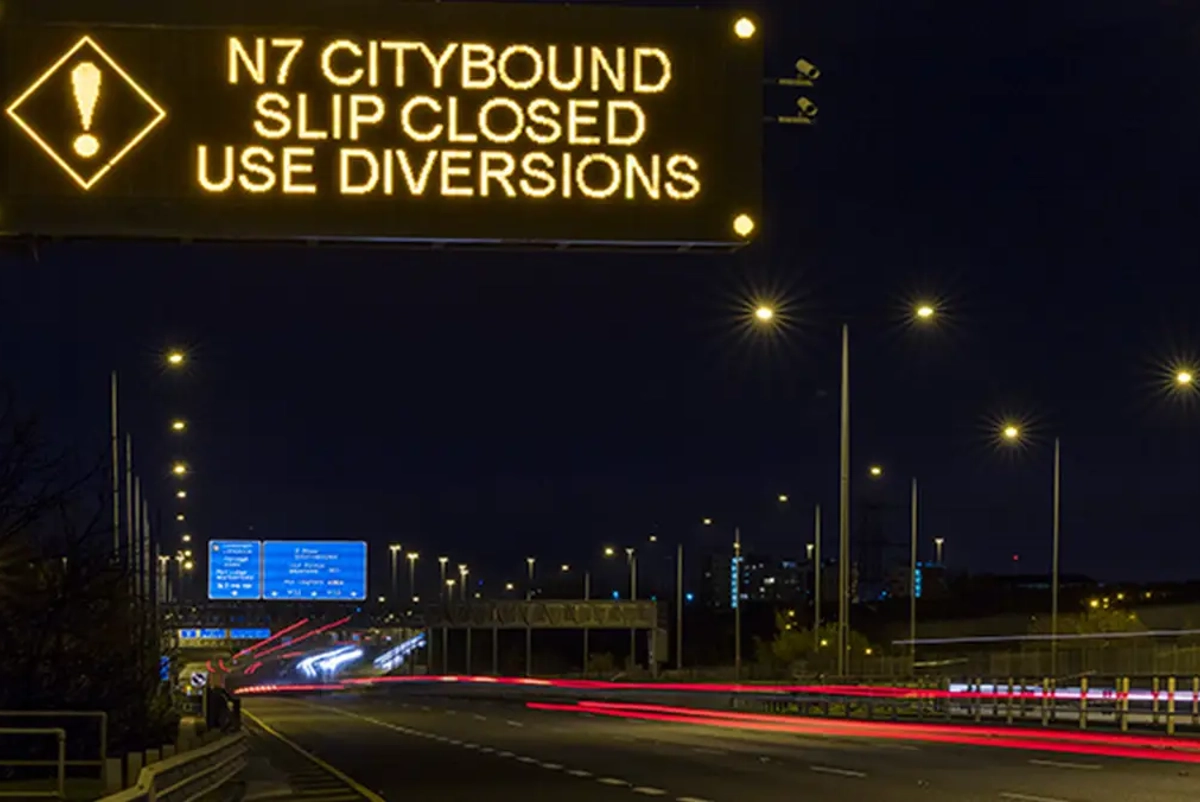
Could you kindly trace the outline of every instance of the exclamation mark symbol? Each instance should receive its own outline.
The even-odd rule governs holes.
[[[99,152],[100,146],[99,140],[90,131],[96,106],[100,95],[101,73],[98,67],[90,62],[82,62],[71,71],[71,79],[74,97],[80,114],[83,131],[74,141],[74,151],[83,158],[91,158]]]

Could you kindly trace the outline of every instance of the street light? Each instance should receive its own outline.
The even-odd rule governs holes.
[[[439,565],[439,570],[440,582],[439,587],[444,597],[445,592],[446,574],[448,560],[448,556],[440,556],[437,558]]]
[[[943,562],[943,551],[945,539],[941,537],[934,538],[935,552],[935,564],[941,566]]]
[[[195,564],[190,560],[188,560],[183,563],[183,570],[189,572],[193,570]]]
[[[419,553],[415,552],[410,552],[405,556],[409,563],[409,595],[414,598],[416,594],[415,583],[415,567],[416,563],[419,558]]]
[[[180,490],[176,491],[176,497],[179,499],[186,499],[188,494],[186,490]]]
[[[703,518],[701,523],[705,526],[711,526],[713,523],[713,519],[709,518]]]
[[[185,519],[185,515],[182,513],[178,513],[176,516],[176,520],[182,523]]]
[[[1051,677],[1057,677],[1059,588],[1060,582],[1060,519],[1061,497],[1061,445],[1059,437],[1055,437],[1053,448],[1052,504],[1052,530],[1051,585],[1052,592],[1051,607]],[[1003,440],[1011,444],[1020,444],[1022,437],[1022,431],[1016,423],[1005,424],[1002,430]]]
[[[570,571],[570,565],[568,564],[563,564],[560,566],[560,570],[565,573]]]
[[[883,474],[883,470],[881,466],[876,465],[872,465],[869,469],[869,475],[873,478],[881,478]]]
[[[186,421],[181,419],[177,419],[171,422],[171,429],[176,432],[184,432],[187,427]]]
[[[613,557],[615,553],[615,549],[610,546],[609,547],[605,547],[604,552],[604,557]]]
[[[839,676],[845,676],[845,658],[849,637],[850,536],[850,402],[849,398],[850,346],[849,324],[842,324],[841,329],[840,434],[839,439],[839,590],[837,671]],[[940,313],[933,301],[924,301],[912,305],[907,315],[912,323],[923,325],[932,323]],[[759,306],[755,313],[755,322],[761,325],[777,325],[776,316],[770,307]],[[881,469],[871,469],[871,476],[878,478],[883,474]],[[770,314],[759,314],[764,308]]]
[[[389,544],[390,558],[391,594],[393,598],[397,598],[397,555],[402,551],[402,545],[398,543]]]
[[[172,350],[166,354],[166,363],[172,367],[179,367],[183,365],[186,360],[185,354],[179,350]]]
[[[189,470],[186,464],[182,462],[176,462],[172,467],[172,472],[175,476],[180,477],[186,476],[188,474]]]
[[[184,533],[181,538],[182,542],[187,543],[191,542],[192,536],[189,534]]]
[[[778,497],[778,501],[781,503],[788,503],[789,499],[788,494],[780,494]]]
[[[467,577],[469,573],[469,567],[465,564],[460,564],[457,566],[460,577],[462,592],[462,597],[465,602],[467,599]]]

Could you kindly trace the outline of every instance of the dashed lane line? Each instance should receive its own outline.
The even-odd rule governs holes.
[[[1070,762],[1040,759],[1030,759],[1028,762],[1033,765],[1045,767],[1080,770],[1098,770],[1102,769],[1101,764]]]
[[[610,777],[603,777],[601,778],[597,778],[596,782],[606,785],[613,786],[630,786],[630,783],[622,779]]]
[[[1004,799],[1014,802],[1067,802],[1069,801],[1058,798],[1031,795],[1014,792],[1000,792],[999,796]]]
[[[664,796],[668,793],[664,790],[659,788],[646,786],[636,786],[631,789],[633,793],[635,793],[650,796]]]
[[[812,772],[855,778],[863,778],[867,776],[865,772],[841,768],[816,765],[812,765],[808,767]]]

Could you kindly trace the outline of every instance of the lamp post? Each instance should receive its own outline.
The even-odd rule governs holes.
[[[1050,671],[1052,678],[1057,679],[1059,616],[1060,554],[1061,467],[1061,445],[1059,437],[1055,437],[1053,444],[1052,511],[1051,599]],[[1023,442],[1024,432],[1017,423],[1010,423],[1003,426],[1000,432],[1001,440],[1010,444],[1018,444]],[[1178,386],[1189,386],[1193,378],[1189,370],[1180,370],[1175,377],[1175,381]],[[939,563],[941,549],[939,544]]]
[[[916,622],[917,600],[918,516],[918,483],[915,477],[911,481],[910,526],[910,589],[909,629],[911,660],[910,668],[915,676],[916,665]]]
[[[415,576],[415,567],[416,563],[419,558],[419,553],[415,552],[410,552],[406,555],[409,565],[409,595],[410,601],[416,599]]]
[[[740,529],[735,527],[734,554],[733,571],[734,575],[733,594],[735,631],[734,635],[735,657],[735,681],[740,681],[742,657],[742,627],[741,602],[742,572],[741,567],[742,563]]]
[[[821,506],[817,503],[814,510],[814,538],[812,555],[814,576],[814,608],[813,625],[814,653],[819,645],[819,631],[821,623],[821,598],[822,594],[821,573],[821,541],[822,537],[821,528],[822,521]]]
[[[850,422],[850,332],[848,323],[841,327],[841,361],[839,455],[839,546],[838,565],[839,569],[838,640],[837,671],[839,676],[845,676],[846,656],[849,638],[850,588]],[[927,325],[933,323],[938,315],[933,303],[923,302],[912,306],[909,319],[916,324]],[[776,326],[780,318],[773,306],[761,305],[754,310],[753,317],[756,324],[762,326]]]
[[[448,556],[439,556],[438,558],[439,568],[439,581],[441,597],[444,602],[446,598],[446,580],[447,582],[446,572],[448,560]]]
[[[457,567],[459,572],[462,596],[462,601],[467,602],[468,601],[467,578],[469,571],[467,564],[459,564]]]
[[[625,549],[630,570],[630,598],[632,602],[637,602],[637,559],[635,549],[631,547]],[[637,666],[636,638],[636,628],[631,627],[630,632],[630,668]]]
[[[393,543],[389,545],[390,555],[391,579],[391,596],[394,600],[397,596],[397,555],[401,552],[402,548],[401,544],[397,543]]]
[[[943,563],[943,550],[945,539],[941,537],[934,538],[935,552],[935,563],[940,567]]]
[[[528,577],[526,596],[526,607],[525,611],[526,623],[526,656],[525,665],[527,677],[532,676],[532,626],[530,609],[532,598],[536,557],[530,556],[526,558]]]

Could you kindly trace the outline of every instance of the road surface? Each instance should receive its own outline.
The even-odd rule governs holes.
[[[615,802],[652,798],[673,802],[761,802],[802,799],[809,802],[1175,802],[1200,801],[1200,762],[1138,759],[1069,751],[1071,744],[1030,742],[1014,748],[914,740],[875,724],[866,738],[836,730],[816,719],[798,722],[812,731],[761,731],[771,723],[737,725],[756,729],[609,716],[576,711],[534,710],[513,702],[440,698],[392,690],[301,698],[259,697],[244,699],[244,711],[317,761],[341,773],[357,792],[341,791],[337,799],[363,798],[391,802],[434,800],[485,802],[527,802],[531,799]],[[1180,755],[1181,759],[1200,761],[1200,752]]]

